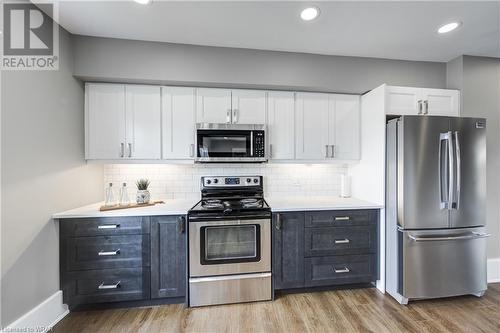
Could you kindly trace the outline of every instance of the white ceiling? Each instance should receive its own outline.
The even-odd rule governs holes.
[[[444,62],[463,54],[500,57],[500,2],[463,1],[459,2],[395,2],[271,1],[230,2],[226,1],[179,2],[153,0],[152,4],[144,6],[130,1],[60,1],[59,18],[60,24],[73,34],[190,44],[327,54],[399,59],[437,61]],[[312,22],[304,22],[299,19],[299,12],[308,4],[316,4],[321,10],[320,18]],[[463,27],[447,35],[438,35],[436,31],[439,26],[454,20],[463,21]]]

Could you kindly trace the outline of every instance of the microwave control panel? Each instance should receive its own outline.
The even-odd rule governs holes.
[[[254,152],[253,157],[265,157],[265,138],[264,131],[255,131],[254,134]]]

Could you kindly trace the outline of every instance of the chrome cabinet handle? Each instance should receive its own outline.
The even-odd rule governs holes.
[[[279,213],[277,213],[276,216],[276,228],[277,230],[281,230],[282,226],[281,218]]]
[[[120,227],[120,225],[118,224],[111,224],[107,225],[98,225],[97,228],[100,229],[116,229]]]
[[[228,109],[226,115],[226,123],[231,123],[231,118],[232,110],[230,109]]]
[[[458,134],[458,131],[455,131],[455,145],[456,167],[456,198],[455,209],[459,209],[460,203],[461,181],[461,159],[460,146]]]
[[[334,218],[336,222],[337,221],[345,221],[350,220],[350,217],[348,216],[342,216],[340,217],[336,217]]]
[[[98,256],[114,256],[120,254],[120,249],[118,249],[114,251],[100,251],[98,252]]]
[[[119,281],[115,284],[111,284],[107,285],[102,282],[98,287],[98,289],[102,290],[105,289],[116,289],[120,288],[121,281]]]
[[[422,100],[419,100],[417,101],[418,105],[418,115],[422,115]]]
[[[325,158],[329,158],[329,145],[325,145]]]
[[[348,239],[343,239],[339,240],[334,240],[334,243],[337,244],[346,244],[350,243],[350,240]]]
[[[237,109],[233,109],[233,114],[232,123],[237,123],[238,121],[239,110]]]
[[[335,145],[331,145],[331,156],[329,157],[334,158],[335,158]]]
[[[345,273],[349,273],[351,271],[346,267],[342,268],[344,269],[337,269],[333,268],[334,272],[337,274]]]
[[[428,114],[429,106],[428,100],[426,100],[422,103],[424,103],[425,109],[425,110],[423,114],[426,115]]]
[[[132,143],[128,143],[129,151],[128,157],[131,158],[132,156]]]
[[[123,158],[124,158],[124,153],[125,155],[124,149],[125,151],[124,143],[119,144],[121,145],[121,150],[120,157]]]
[[[269,158],[272,158],[272,146],[274,145],[270,144],[269,147]]]
[[[190,144],[190,157],[194,157],[194,149],[195,145],[194,144]]]
[[[413,241],[417,242],[438,241],[443,241],[462,240],[466,240],[482,238],[486,238],[491,236],[490,234],[473,232],[471,234],[467,235],[454,236],[434,237],[420,237],[409,234],[408,237]]]
[[[185,232],[185,218],[184,216],[180,216],[178,220],[179,222],[178,221],[179,229],[179,233],[181,233],[181,234]]]

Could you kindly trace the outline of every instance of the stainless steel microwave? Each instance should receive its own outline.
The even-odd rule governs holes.
[[[265,139],[265,125],[224,124],[198,123],[196,126],[196,152],[195,161],[201,163],[215,162],[224,163],[261,163],[267,161],[265,149],[266,144]]]

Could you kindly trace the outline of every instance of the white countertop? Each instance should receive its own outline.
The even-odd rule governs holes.
[[[115,210],[101,212],[99,209],[103,202],[93,204],[62,212],[53,214],[52,219],[75,218],[98,217],[142,216],[175,215],[184,215],[196,204],[197,200],[187,199],[166,199],[164,204],[157,204],[153,206]],[[371,209],[379,209],[384,206],[373,203],[353,198],[342,198],[334,196],[329,196],[323,197],[319,196],[307,197],[283,197],[266,197],[266,200],[270,206],[273,212],[298,211],[329,210]]]
[[[340,210],[363,209],[379,209],[384,207],[381,205],[353,198],[343,198],[336,196],[315,196],[307,197],[295,196],[293,197],[265,197],[266,200],[273,212],[298,211],[329,210]]]
[[[197,201],[196,200],[178,199],[171,199],[169,200],[164,200],[165,203],[152,206],[133,208],[105,211],[99,211],[100,206],[103,206],[104,202],[97,203],[62,212],[53,214],[52,219],[73,218],[98,217],[110,217],[133,216],[147,216],[170,215],[183,215],[187,214],[187,211],[195,205]]]

